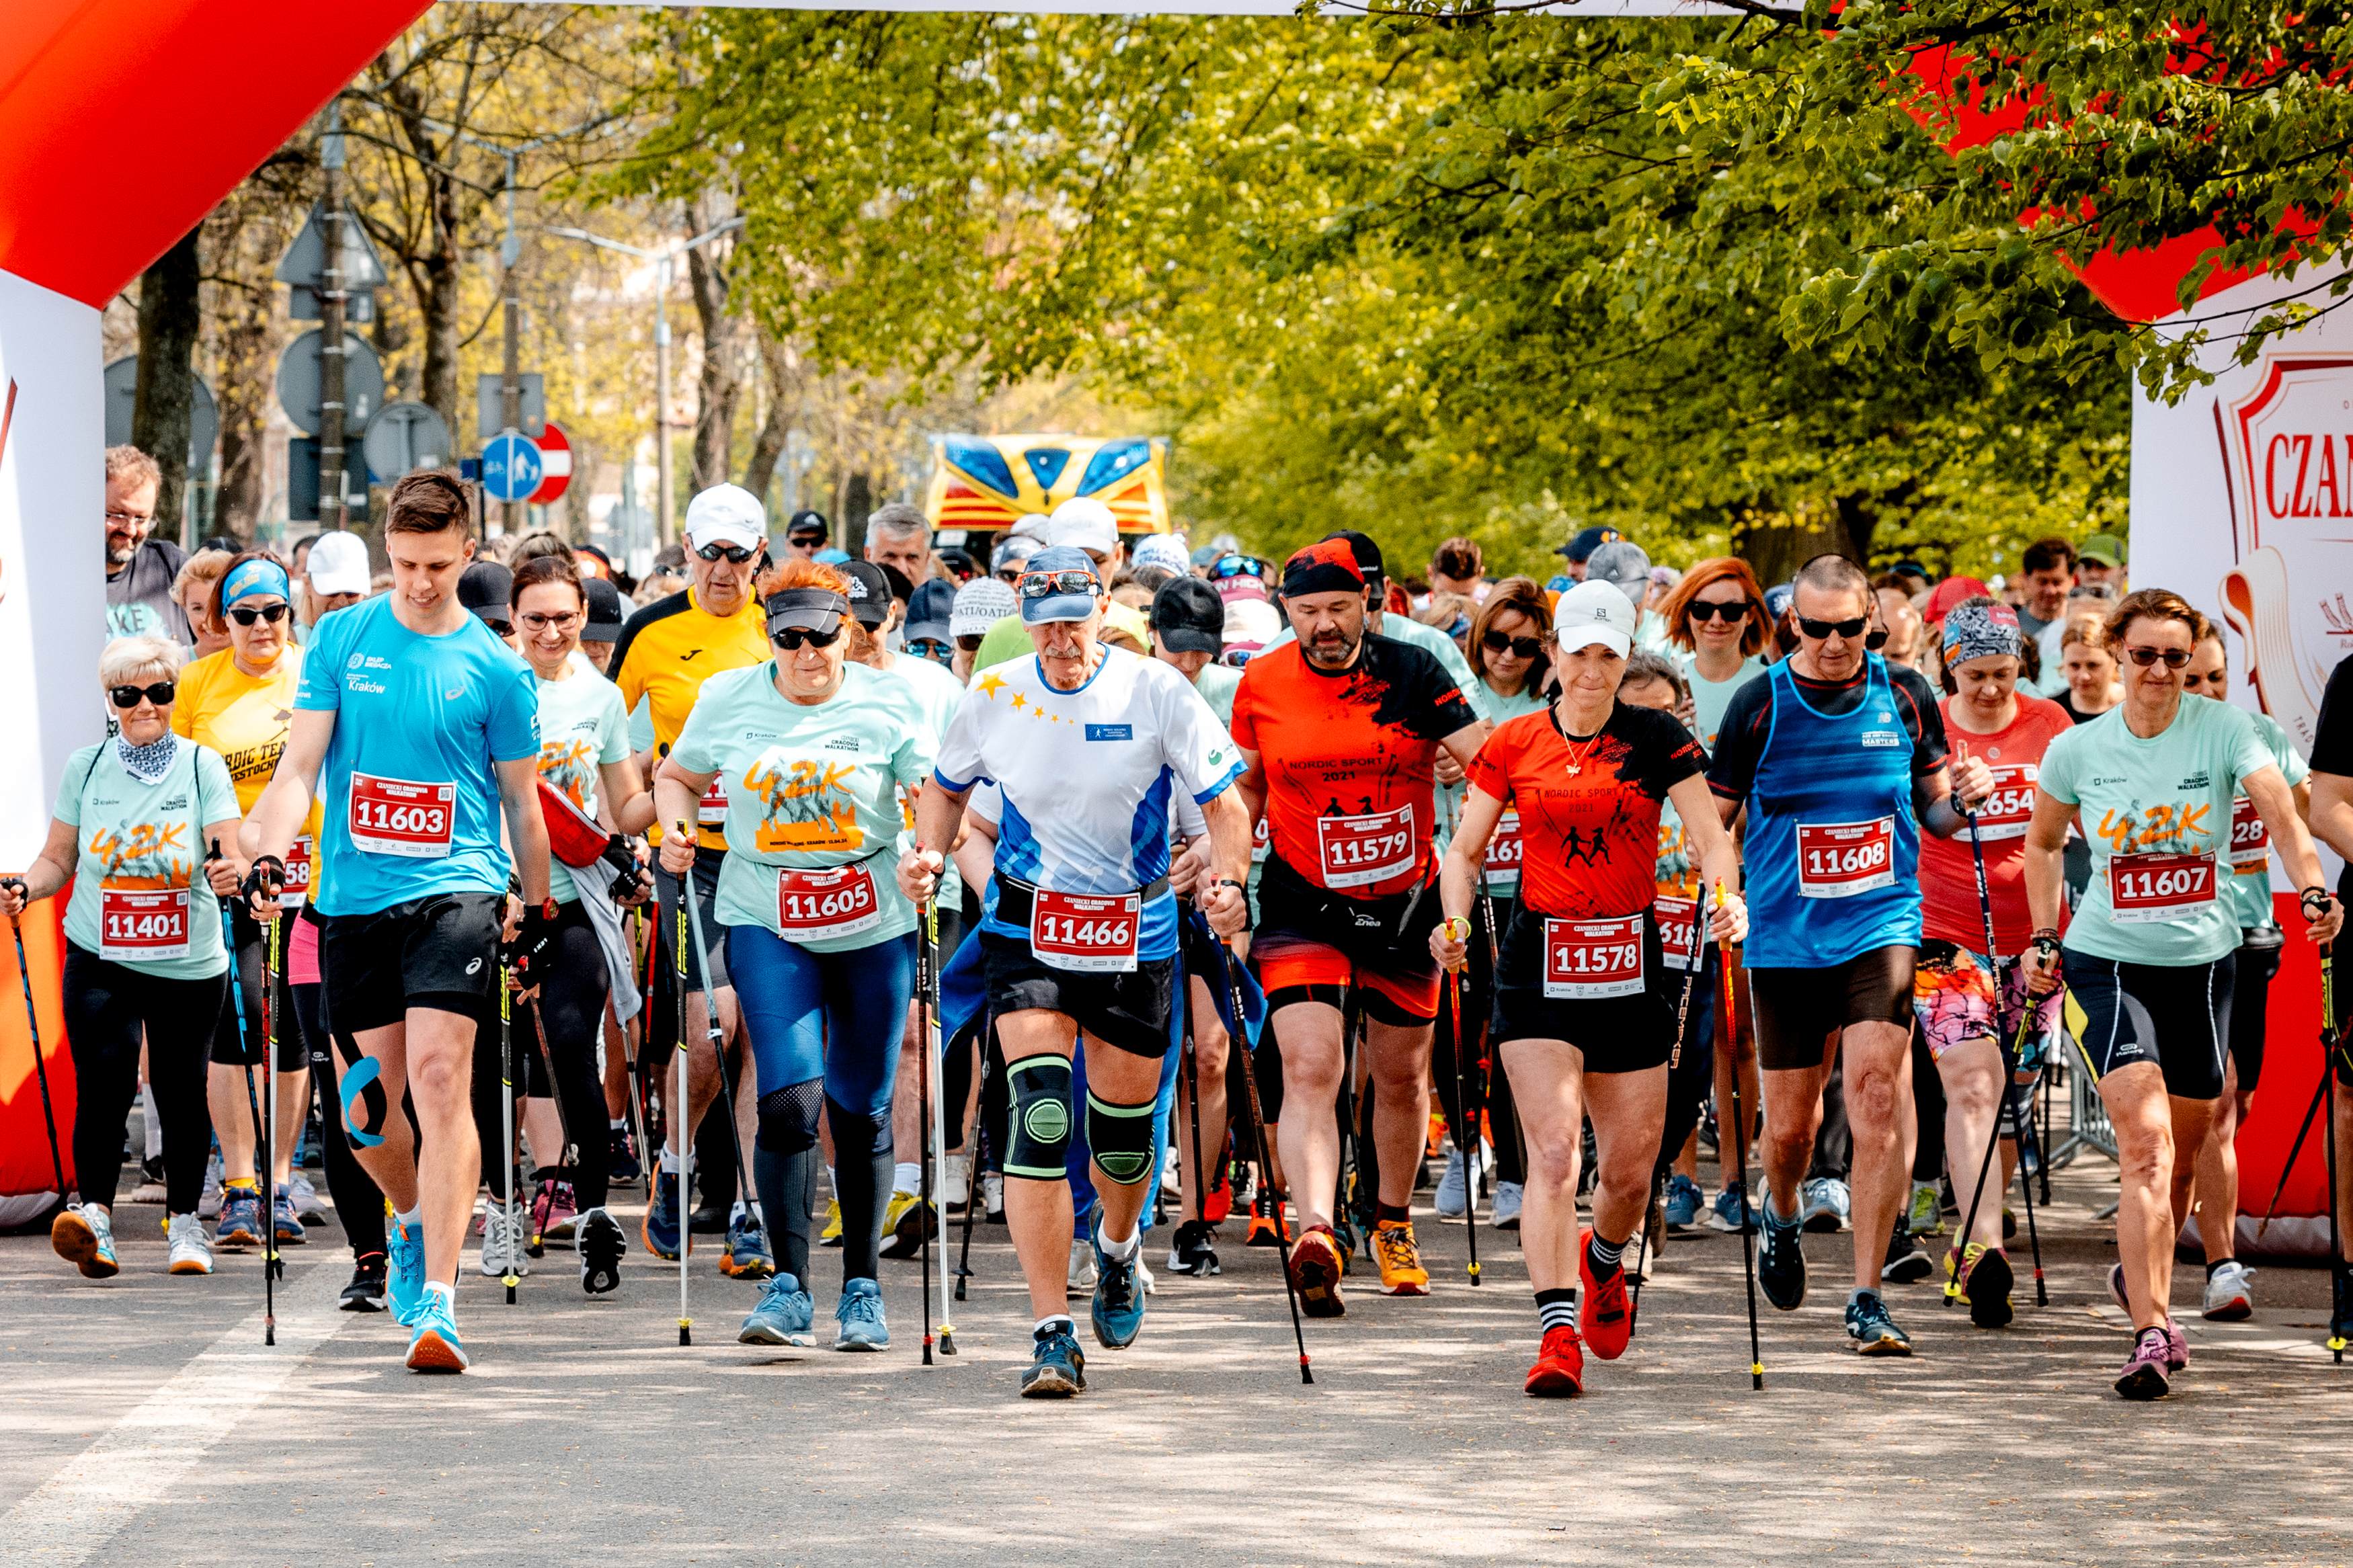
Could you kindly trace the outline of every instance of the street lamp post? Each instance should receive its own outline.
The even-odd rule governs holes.
[[[656,356],[657,405],[655,417],[659,528],[663,546],[676,542],[669,415],[670,401],[670,333],[665,308],[677,258],[743,226],[744,219],[738,216],[685,241],[658,248],[639,247],[576,228],[554,227],[546,232],[653,263],[657,270],[655,353]]]

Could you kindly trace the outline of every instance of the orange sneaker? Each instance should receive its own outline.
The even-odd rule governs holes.
[[[1319,1224],[1304,1230],[1290,1255],[1289,1263],[1299,1295],[1302,1312],[1310,1317],[1335,1318],[1345,1315],[1345,1304],[1339,1289],[1344,1267],[1342,1251],[1330,1225]]]
[[[1611,1361],[1622,1355],[1631,1339],[1632,1326],[1625,1268],[1612,1270],[1605,1279],[1598,1279],[1591,1270],[1588,1246],[1592,1233],[1589,1226],[1581,1228],[1577,1241],[1580,1292],[1579,1324],[1596,1356]]]
[[[1393,1296],[1428,1296],[1430,1278],[1421,1262],[1410,1221],[1384,1221],[1377,1223],[1372,1238],[1374,1254],[1379,1267],[1382,1293]]]
[[[1577,1328],[1562,1325],[1544,1332],[1539,1353],[1527,1376],[1524,1391],[1531,1396],[1572,1398],[1581,1395],[1584,1361],[1581,1343]]]

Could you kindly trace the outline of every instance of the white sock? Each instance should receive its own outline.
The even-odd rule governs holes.
[[[424,1289],[427,1291],[438,1291],[445,1297],[446,1304],[454,1310],[454,1284],[438,1280],[431,1280],[425,1283]]]
[[[609,1120],[609,1131],[627,1131],[627,1122],[625,1118],[614,1118]]]
[[[394,1217],[403,1228],[412,1228],[421,1225],[422,1211],[421,1202],[417,1207],[408,1211],[396,1213]]]
[[[1097,1234],[1097,1244],[1105,1256],[1113,1259],[1124,1260],[1134,1257],[1140,1250],[1141,1241],[1140,1228],[1124,1240],[1113,1241],[1099,1225]]]
[[[894,1166],[893,1185],[897,1192],[913,1193],[920,1191],[921,1178],[921,1167],[918,1162],[897,1162]]]
[[[681,1157],[677,1152],[665,1146],[660,1154],[660,1169],[664,1173],[676,1174],[681,1171]]]
[[[1067,1333],[1074,1332],[1074,1320],[1067,1314],[1054,1314],[1036,1321],[1033,1326],[1033,1334],[1041,1333],[1052,1329]]]

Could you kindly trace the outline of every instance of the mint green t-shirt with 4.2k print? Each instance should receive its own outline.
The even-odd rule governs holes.
[[[114,740],[80,749],[69,757],[53,816],[75,827],[79,858],[64,922],[65,934],[74,945],[161,979],[203,979],[222,973],[227,966],[220,907],[203,872],[206,826],[239,818],[238,802],[226,763],[215,749],[180,739],[171,765],[156,784],[142,783],[121,764]],[[141,957],[135,945],[109,950],[101,935],[110,889],[125,906],[117,916],[132,927],[153,919],[160,909],[153,895],[164,893],[165,917],[185,915],[185,952],[171,957]],[[178,891],[187,893],[185,910],[178,908]]]

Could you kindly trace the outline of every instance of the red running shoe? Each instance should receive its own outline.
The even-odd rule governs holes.
[[[1546,1331],[1542,1338],[1539,1354],[1525,1380],[1525,1392],[1531,1396],[1573,1398],[1582,1394],[1583,1352],[1578,1332],[1575,1327],[1562,1326]]]
[[[1582,1292],[1578,1317],[1585,1339],[1598,1357],[1612,1361],[1623,1353],[1631,1339],[1632,1326],[1625,1268],[1612,1269],[1606,1279],[1599,1279],[1591,1270],[1589,1247],[1592,1233],[1589,1226],[1580,1229],[1578,1240],[1579,1281]]]
[[[1305,1228],[1288,1258],[1304,1315],[1316,1318],[1334,1318],[1345,1315],[1345,1305],[1339,1287],[1344,1269],[1343,1254],[1331,1226],[1321,1224]]]

